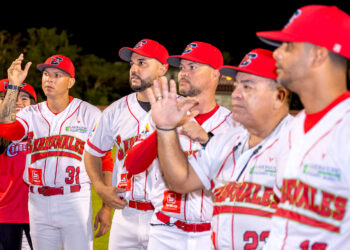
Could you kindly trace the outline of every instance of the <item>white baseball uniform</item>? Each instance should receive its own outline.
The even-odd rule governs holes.
[[[30,185],[29,202],[30,231],[34,249],[83,249],[81,250],[92,249],[92,213],[90,183],[84,164],[84,147],[90,133],[101,114],[100,110],[94,106],[76,98],[72,98],[70,103],[62,112],[55,114],[50,111],[46,101],[22,109],[17,115],[17,119],[25,129],[25,133],[31,141],[26,160],[26,168],[24,174],[24,180]]]
[[[350,188],[350,174],[349,170],[350,162],[350,157],[348,146],[350,135],[350,91],[343,95],[346,99],[332,107],[306,134],[304,128],[306,116],[305,111],[299,113],[286,137],[289,150],[288,158],[285,162],[282,186],[279,191],[281,195],[277,210],[272,219],[272,226],[266,249],[348,249],[350,245],[350,212],[349,208]]]
[[[211,249],[212,245],[211,238],[212,198],[210,191],[200,190],[186,194],[180,194],[168,189],[165,183],[160,170],[157,157],[152,163],[148,169],[149,173],[149,178],[153,180],[153,184],[151,192],[151,201],[155,208],[155,211],[152,217],[148,249]],[[232,114],[227,108],[216,106],[219,108],[201,125],[207,132],[211,131],[214,135],[226,132],[233,129],[234,126],[238,126],[233,120]],[[182,150],[188,155],[194,155],[204,147],[197,142],[194,142],[184,135],[180,135],[179,138]],[[143,123],[144,131],[140,138],[145,138],[155,130],[152,120],[149,114]],[[168,224],[165,222],[169,220]]]
[[[214,197],[213,222],[212,220],[214,245],[216,249],[261,249],[265,241],[269,234],[271,217],[275,210],[277,205],[273,194],[273,187],[275,182],[276,164],[276,159],[279,155],[279,148],[278,144],[280,131],[291,122],[293,116],[287,115],[278,125],[269,136],[253,148],[249,148],[248,144],[249,138],[249,133],[245,130],[233,130],[229,132],[218,136],[214,136],[205,149],[197,154],[197,156],[189,158],[189,162],[207,190],[211,190]]]
[[[140,105],[137,99],[137,93],[133,93],[118,100],[113,103],[103,111],[102,116],[94,132],[88,141],[86,148],[88,152],[96,156],[101,157],[114,145],[116,145],[116,154],[115,165],[113,169],[113,186],[124,187],[127,191],[123,196],[129,202],[129,206],[125,207],[124,209],[115,211],[110,232],[109,245],[109,249],[140,248],[147,248],[148,238],[149,224],[153,210],[149,197],[151,184],[148,176],[148,172],[138,174],[130,178],[126,169],[123,165],[125,157],[128,151],[137,140],[141,131],[140,121],[142,121],[147,113]],[[139,206],[149,204],[144,211],[131,207],[132,204]]]

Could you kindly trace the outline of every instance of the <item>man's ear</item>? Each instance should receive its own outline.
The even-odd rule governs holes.
[[[75,78],[71,78],[69,79],[69,83],[68,87],[69,89],[73,87],[75,83]]]
[[[167,73],[169,66],[168,64],[163,64],[160,66],[159,75],[159,76],[163,76]]]
[[[321,65],[327,60],[328,56],[328,51],[325,47],[315,46],[312,49],[312,65],[317,67]]]
[[[283,87],[279,86],[281,87],[277,87],[276,94],[276,106],[274,107],[279,108],[286,103],[288,103],[288,98],[290,98],[289,95],[290,95],[288,90]]]

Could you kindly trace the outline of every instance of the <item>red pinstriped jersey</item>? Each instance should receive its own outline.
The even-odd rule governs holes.
[[[210,141],[205,149],[197,154],[197,157],[191,157],[189,160],[197,175],[207,190],[211,190],[214,198],[213,219],[212,223],[215,247],[219,249],[261,249],[265,243],[270,231],[270,223],[271,217],[277,206],[276,200],[274,198],[273,187],[275,182],[276,168],[276,159],[279,155],[280,149],[278,143],[279,139],[279,135],[284,128],[293,119],[289,114],[280,123],[268,137],[264,139],[261,143],[250,149],[248,145],[249,135],[246,130],[232,130],[228,133],[215,137]]]
[[[304,126],[306,116],[305,111],[299,113],[293,125],[287,134],[286,141],[289,151],[279,184],[280,202],[272,221],[272,229],[266,249],[347,249],[350,245],[350,214],[349,210],[350,188],[350,177],[349,173],[350,161],[349,147],[350,129],[350,99],[348,98],[335,106],[318,121],[309,131],[305,133]]]
[[[94,125],[102,113],[97,107],[76,98],[73,98],[69,105],[61,112],[57,114],[52,113],[49,109],[46,101],[41,103],[24,108],[17,115],[17,120],[22,124],[25,129],[25,138],[27,135],[30,142],[26,159],[26,166],[24,174],[24,179],[29,185],[48,186],[62,186],[83,183],[89,183],[90,181],[85,169],[84,160],[84,147],[89,135],[92,131]]]
[[[148,170],[149,174],[148,176],[153,180],[152,183],[151,201],[155,209],[155,213],[159,211],[175,219],[194,223],[205,222],[210,222],[212,217],[212,197],[210,191],[206,190],[200,190],[186,194],[179,194],[168,189],[161,174],[159,166],[158,157],[152,163]],[[219,134],[232,130],[236,126],[241,126],[233,121],[232,113],[227,109],[223,107],[219,107],[217,111],[208,118],[202,125],[202,126],[207,132],[212,131],[214,137]],[[182,150],[189,156],[192,155],[196,155],[198,151],[202,150],[203,146],[198,143],[191,140],[187,137],[181,134],[179,137]],[[154,127],[150,115],[144,120],[143,133],[140,134],[142,139],[154,131]],[[159,224],[159,222],[155,215],[152,217],[152,223]]]
[[[100,157],[102,156],[115,145],[116,149],[115,164],[114,162],[112,185],[122,187],[127,190],[125,197],[128,200],[140,200],[145,201],[149,200],[149,193],[151,184],[149,179],[147,177],[147,173],[141,173],[130,178],[126,169],[123,165],[126,155],[131,147],[132,147],[139,137],[141,130],[140,120],[141,122],[147,114],[147,113],[140,105],[137,100],[137,93],[133,93],[116,101],[107,107],[102,113],[101,118],[95,126],[94,131],[88,141],[86,146],[86,150],[93,155]]]

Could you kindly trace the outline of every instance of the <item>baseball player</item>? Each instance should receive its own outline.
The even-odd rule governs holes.
[[[31,228],[30,232],[34,249],[92,249],[92,216],[90,181],[85,169],[83,160],[85,143],[100,115],[100,110],[92,105],[73,97],[69,96],[69,90],[75,83],[75,71],[74,66],[70,59],[62,55],[55,55],[50,57],[42,64],[37,65],[38,69],[43,72],[42,81],[42,88],[48,100],[35,105],[28,106],[17,113],[17,118],[14,123],[0,124],[0,136],[10,140],[20,140],[27,137],[30,141],[26,159],[26,166],[23,178],[29,185],[29,215]],[[8,89],[18,89],[25,78],[31,63],[27,63],[23,71],[20,66],[23,60],[23,54],[11,66],[8,71],[9,79]]]
[[[238,67],[225,66],[220,69],[221,73],[235,78],[235,89],[232,95],[233,119],[243,125],[245,129],[232,128],[224,134],[213,136],[205,148],[194,156],[187,159],[180,149],[181,140],[175,132],[165,130],[174,126],[190,106],[179,109],[174,100],[174,86],[170,85],[170,93],[167,93],[166,86],[163,82],[163,100],[156,101],[149,92],[152,106],[152,117],[157,127],[158,153],[161,168],[168,184],[176,191],[186,193],[200,189],[204,189],[213,194],[214,203],[212,224],[213,228],[213,239],[214,247],[218,249],[260,249],[269,235],[270,223],[270,218],[276,206],[272,190],[275,180],[276,167],[275,162],[279,150],[278,146],[279,134],[282,128],[287,125],[292,118],[288,113],[288,91],[276,83],[275,62],[272,57],[272,52],[264,49],[255,49],[247,54]]]
[[[28,247],[32,249],[31,239],[29,233],[28,195],[28,186],[23,180],[23,174],[25,166],[26,156],[28,145],[28,141],[24,140],[18,144],[12,143],[0,137],[0,249],[9,249],[20,250],[22,247],[22,237],[24,232],[26,237],[23,237],[23,242],[28,244]],[[15,116],[11,116],[13,120],[10,120],[9,112],[14,114],[25,107],[36,103],[36,94],[33,87],[27,83],[23,83],[19,91],[14,89],[8,89],[8,79],[2,79],[0,82],[0,121],[3,122],[7,120],[12,123],[15,119]]]
[[[140,135],[142,128],[140,123],[151,108],[144,90],[152,87],[154,80],[165,75],[168,69],[168,65],[166,61],[168,53],[165,47],[156,41],[149,39],[143,39],[138,42],[134,48],[124,47],[119,50],[119,55],[121,59],[130,63],[130,86],[135,92],[124,97],[118,100],[113,103],[103,111],[102,117],[98,123],[93,134],[87,142],[85,160],[87,169],[95,189],[105,203],[116,210],[113,217],[109,241],[109,249],[123,249],[127,248],[140,249],[147,249],[149,224],[154,209],[149,198],[151,184],[150,179],[146,173],[130,176],[123,165],[125,157],[129,150],[136,141]],[[113,187],[109,187],[101,178],[100,157],[114,145],[116,146],[116,156],[112,182]]]
[[[155,159],[145,171],[153,181],[153,186],[151,192],[151,201],[155,208],[151,223],[150,236],[148,249],[211,249],[212,245],[211,238],[212,198],[211,193],[206,190],[200,189],[182,194],[174,191],[171,186],[166,184],[160,171],[158,159]],[[232,129],[235,125],[232,118],[232,113],[227,109],[218,105],[215,100],[215,92],[220,76],[219,70],[223,63],[222,54],[218,49],[210,44],[196,41],[189,44],[185,49],[182,55],[170,56],[167,61],[171,65],[180,68],[178,76],[179,84],[179,94],[197,99],[197,106],[190,111],[196,115],[182,126],[182,134],[179,138],[181,148],[186,155],[194,155],[203,148],[205,141],[199,142],[187,136],[194,131],[203,130],[208,139],[208,133],[212,135],[223,133]],[[150,114],[143,123],[143,130],[141,140],[128,154],[126,164],[131,173],[136,173],[146,166],[137,163],[147,154],[141,153],[156,141],[155,133],[175,132],[178,123],[169,128],[154,127]],[[166,97],[160,95],[158,87],[154,90],[158,100]],[[174,99],[178,99],[174,89]],[[166,77],[161,80],[167,82]]]
[[[350,95],[346,86],[348,60],[350,56],[349,38],[350,26],[350,16],[335,6],[309,5],[297,10],[288,23],[281,31],[274,31],[258,32],[257,35],[264,41],[279,46],[274,53],[277,64],[278,81],[283,85],[298,94],[305,109],[299,113],[285,137],[288,154],[284,163],[284,169],[281,173],[282,177],[277,184],[280,196],[278,207],[272,219],[272,226],[266,249],[347,249],[350,244],[349,169],[350,159],[348,151],[348,139],[350,135]]]

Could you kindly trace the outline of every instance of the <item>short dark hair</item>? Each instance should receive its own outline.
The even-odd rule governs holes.
[[[348,69],[348,64],[349,62],[347,58],[343,56],[328,50],[329,57],[334,64],[339,65],[345,66],[345,64]]]

